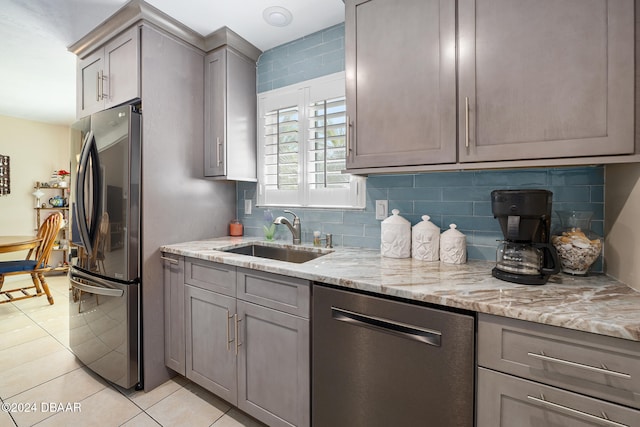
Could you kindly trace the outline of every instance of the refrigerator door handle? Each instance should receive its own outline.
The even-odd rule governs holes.
[[[69,275],[69,279],[74,285],[76,287],[88,292],[111,296],[122,296],[122,290],[116,289],[113,288],[109,281],[99,278],[99,277],[82,274],[75,270],[72,270]],[[93,286],[78,282],[77,280],[84,280],[95,283],[102,286]],[[104,293],[100,293],[100,291],[104,290]]]
[[[76,208],[74,213],[78,226],[80,238],[88,254],[92,253],[93,247],[93,238],[98,228],[97,218],[101,209],[101,198],[99,193],[101,186],[101,181],[97,147],[93,131],[89,131],[84,141],[78,166],[78,175],[76,181]],[[85,185],[87,177],[90,172],[92,173],[92,208],[90,222],[90,226],[87,223],[85,192]],[[87,169],[91,160],[91,170]]]
[[[88,285],[77,281],[70,277],[70,281],[74,284],[72,286],[83,291],[91,294],[108,296],[117,297],[123,297],[124,291],[120,289],[105,288],[96,286]]]

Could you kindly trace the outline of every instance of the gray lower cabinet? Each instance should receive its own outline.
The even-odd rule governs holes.
[[[167,366],[272,427],[310,426],[310,283],[304,280],[211,262],[165,254],[165,362]]]
[[[186,317],[186,377],[231,403],[237,406],[237,368],[235,348],[232,344],[233,324],[232,320],[235,318],[236,304],[235,298],[188,285],[185,287]]]
[[[248,302],[238,300],[237,304],[238,318],[240,322],[238,342],[240,347],[238,354],[238,407],[245,412],[261,420],[270,426],[310,426],[310,343],[309,320]]]
[[[552,426],[584,426],[635,427],[640,426],[640,411],[568,391],[483,368],[478,368],[477,427],[519,426],[523,427]]]
[[[165,365],[180,374],[185,376],[185,296],[184,273],[184,258],[174,255],[162,253],[163,267],[164,297],[164,313]]]
[[[204,144],[204,177],[245,181],[256,181],[256,63],[228,46],[223,46],[206,55],[205,60],[205,121]]]
[[[483,314],[478,315],[478,346],[477,427],[558,425],[563,426],[640,426],[640,343],[631,341],[518,320]]]
[[[77,117],[81,118],[93,113],[110,108],[140,97],[140,27],[135,25],[117,36],[86,57],[77,59]]]

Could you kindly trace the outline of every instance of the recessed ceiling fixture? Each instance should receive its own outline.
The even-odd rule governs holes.
[[[263,12],[263,17],[265,21],[269,24],[273,26],[279,27],[283,27],[289,25],[292,21],[292,15],[290,11],[282,7],[276,6],[266,8]]]

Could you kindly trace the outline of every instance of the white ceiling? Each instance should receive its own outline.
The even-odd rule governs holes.
[[[0,0],[0,115],[8,116],[49,123],[67,125],[75,121],[75,56],[67,51],[67,47],[79,39],[125,4],[127,0]],[[344,21],[344,5],[342,0],[146,0],[151,4],[204,36],[226,25],[263,51],[304,36]],[[276,27],[268,25],[262,18],[263,10],[271,6],[281,6],[292,12],[293,20],[288,27]]]

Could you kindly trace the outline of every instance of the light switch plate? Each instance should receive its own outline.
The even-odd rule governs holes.
[[[378,220],[385,220],[388,215],[388,201],[386,200],[376,200],[375,205],[375,209],[376,217],[374,217]]]
[[[252,200],[250,199],[246,199],[245,202],[244,211],[245,209],[245,215],[251,215],[252,211]]]

